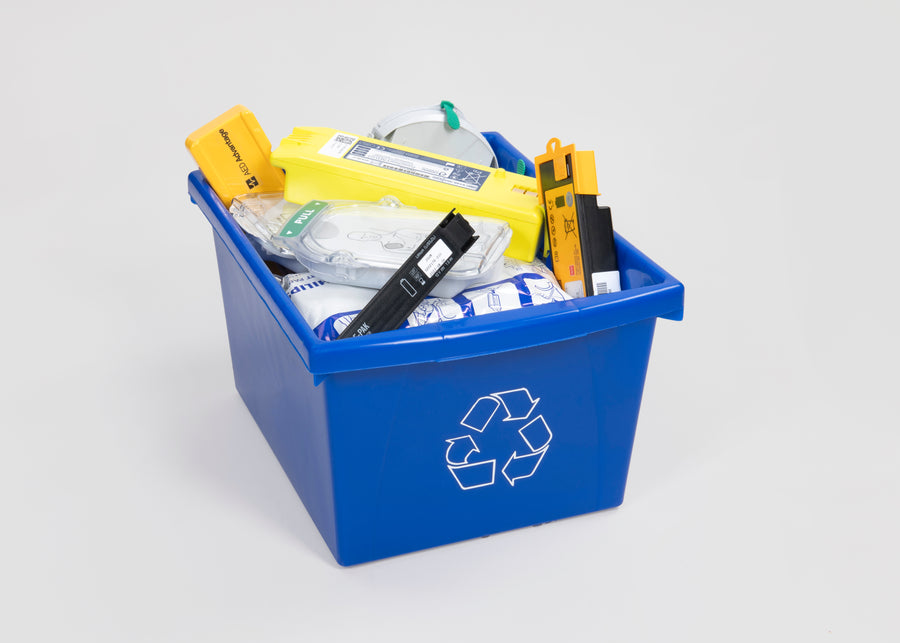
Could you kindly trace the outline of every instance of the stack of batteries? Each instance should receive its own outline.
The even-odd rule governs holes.
[[[416,324],[575,297],[598,295],[619,290],[610,210],[597,205],[597,185],[592,152],[578,152],[552,138],[545,153],[535,160],[537,177],[525,176],[525,159],[514,159],[511,169],[501,167],[489,143],[450,102],[401,112],[379,122],[367,137],[321,127],[296,128],[274,151],[252,112],[239,105],[190,135],[186,143],[208,181],[260,252],[282,276],[284,287],[322,339],[355,337]],[[325,314],[309,310],[310,297],[317,300],[327,292],[333,304]],[[543,241],[546,262],[536,257]],[[518,296],[503,297],[511,287]]]

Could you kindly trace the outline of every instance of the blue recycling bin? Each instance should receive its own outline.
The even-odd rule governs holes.
[[[319,341],[199,171],[193,171],[188,180],[190,196],[212,225],[236,388],[339,564],[350,565],[617,506],[622,502],[656,319],[682,319],[684,286],[620,236],[615,236],[623,291],[332,342]],[[503,167],[512,172],[522,155],[498,133],[485,133]],[[527,173],[533,175],[534,165],[526,160]]]

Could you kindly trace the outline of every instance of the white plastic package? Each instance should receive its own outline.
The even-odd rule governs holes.
[[[431,323],[572,299],[559,286],[552,272],[539,260],[529,263],[503,256],[498,271],[499,279],[491,283],[467,289],[452,298],[427,297],[407,319],[400,328],[413,327]],[[284,276],[282,283],[284,289],[318,338],[327,341],[336,339],[353,318],[377,292],[373,289],[329,283],[307,272]]]

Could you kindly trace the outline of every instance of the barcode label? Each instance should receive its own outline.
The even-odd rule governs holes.
[[[436,157],[392,147],[391,145],[362,140],[352,146],[343,158],[388,170],[463,188],[478,192],[490,175],[490,171],[441,159]]]
[[[336,158],[341,158],[354,143],[359,140],[359,137],[344,133],[336,132],[317,153]]]
[[[449,247],[439,238],[418,263],[419,269],[426,274],[429,279],[434,276],[436,272],[453,254]]]
[[[591,276],[594,295],[600,295],[621,291],[620,282],[620,277],[618,271],[593,272]]]

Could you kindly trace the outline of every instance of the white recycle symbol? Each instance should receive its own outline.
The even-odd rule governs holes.
[[[526,387],[513,390],[495,393],[481,397],[475,402],[460,423],[464,427],[480,434],[486,430],[501,408],[502,423],[524,422],[517,431],[524,442],[521,449],[515,449],[500,471],[511,486],[515,486],[516,481],[534,476],[552,440],[552,434],[542,415],[531,416],[541,398],[533,399]],[[471,434],[467,434],[446,440],[449,445],[446,452],[447,467],[461,488],[465,490],[494,485],[497,461],[493,459],[479,461],[471,455],[481,452]]]

